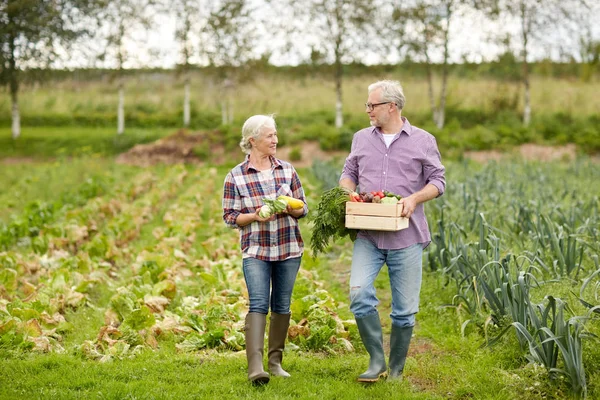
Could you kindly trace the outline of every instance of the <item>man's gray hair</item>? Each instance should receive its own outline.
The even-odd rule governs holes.
[[[255,115],[248,118],[243,125],[242,130],[242,138],[239,144],[242,150],[245,154],[249,154],[251,150],[252,146],[249,139],[253,138],[256,139],[261,133],[264,128],[271,128],[276,129],[276,125],[273,114],[269,115]]]
[[[405,105],[406,99],[404,95],[402,86],[401,86],[400,82],[391,80],[382,80],[372,84],[368,86],[368,94],[378,89],[381,89],[381,102],[394,102],[399,110],[403,109]]]

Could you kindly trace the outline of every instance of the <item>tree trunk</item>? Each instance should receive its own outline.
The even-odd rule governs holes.
[[[19,82],[18,71],[16,65],[15,52],[16,54],[15,38],[11,36],[9,40],[10,53],[9,62],[8,75],[11,99],[12,105],[11,109],[12,127],[12,139],[15,140],[19,137],[21,132],[20,115],[18,100]]]
[[[125,120],[124,115],[124,90],[122,82],[119,86],[119,90],[118,95],[119,96],[118,103],[118,121],[117,134],[121,135],[122,134],[124,133]]]
[[[436,119],[435,123],[438,129],[443,129],[445,122],[445,109],[447,93],[448,69],[448,64],[449,52],[448,48],[449,44],[449,35],[450,21],[452,13],[452,1],[446,3],[446,9],[447,19],[446,28],[444,32],[444,56],[442,70],[442,78],[440,96]]]
[[[12,106],[11,108],[12,130],[12,139],[15,140],[19,137],[21,132],[20,115],[18,99],[18,82],[16,76],[16,71],[12,71],[10,81],[10,90]]]
[[[523,122],[524,126],[528,126],[531,121],[531,115],[530,92],[530,86],[529,77],[527,74],[524,78],[524,103]],[[524,69],[527,69],[526,65]]]
[[[228,98],[228,124],[232,124],[233,123],[234,113],[233,100],[231,95],[229,93]]]
[[[528,52],[527,48],[528,44],[529,26],[527,22],[528,18],[527,9],[525,4],[521,2],[521,19],[522,27],[523,49],[523,61],[522,59],[523,72],[522,81],[524,85],[524,99],[523,122],[525,126],[529,125],[531,118],[530,89],[528,61]]]
[[[228,118],[228,114],[227,107],[228,107],[227,100],[226,98],[223,98],[221,102],[221,107],[222,121],[222,125],[227,125]]]
[[[437,126],[438,115],[437,106],[436,108],[435,100],[433,84],[433,76],[428,55],[426,53],[426,65],[425,65],[427,77],[428,87],[428,97],[429,97],[433,120]]]
[[[21,132],[20,117],[19,106],[18,101],[16,96],[11,96],[12,98],[12,112],[11,110],[12,116],[11,114],[12,120],[12,139],[15,140],[19,137]]]
[[[186,78],[184,89],[184,105],[183,120],[183,124],[184,128],[188,128],[190,123],[190,83],[189,78]]]
[[[341,61],[341,56],[337,48],[341,43],[341,39],[336,47],[335,58],[335,75],[336,97],[336,108],[335,127],[339,129],[343,126],[343,114],[342,91],[342,79],[343,67]]]

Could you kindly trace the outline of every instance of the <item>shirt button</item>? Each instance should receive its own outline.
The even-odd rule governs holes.
[[[383,174],[385,175],[386,173],[384,170]]]

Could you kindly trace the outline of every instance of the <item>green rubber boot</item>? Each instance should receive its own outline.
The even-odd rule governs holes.
[[[412,326],[404,327],[399,327],[392,325],[392,328],[390,344],[390,353],[389,364],[390,370],[389,379],[401,380],[410,343],[412,336],[413,328]]]
[[[380,378],[384,378],[387,374],[387,369],[383,347],[382,328],[378,312],[363,318],[356,318],[358,329],[363,343],[370,356],[369,369],[358,377],[358,382],[371,383],[377,382]]]

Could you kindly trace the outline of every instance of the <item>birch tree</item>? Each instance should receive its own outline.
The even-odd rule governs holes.
[[[223,124],[232,124],[234,115],[234,92],[239,82],[244,79],[244,69],[256,56],[253,51],[257,38],[253,24],[254,13],[247,0],[223,0],[214,2],[206,26],[202,29],[201,53],[207,57],[211,65],[218,67],[220,84],[222,89],[220,99],[222,119]]]
[[[495,0],[492,15],[501,17],[503,23],[508,21],[507,25],[511,26],[510,22],[514,21],[518,26],[518,34],[516,39],[519,44],[517,52],[521,65],[521,83],[523,87],[523,113],[522,120],[524,125],[530,125],[532,112],[531,98],[530,63],[533,57],[531,53],[532,46],[551,41],[559,47],[564,35],[574,34],[570,27],[575,26],[585,9],[589,9],[589,2],[582,0]]]
[[[50,66],[59,58],[59,50],[65,50],[77,40],[86,35],[93,24],[92,16],[100,9],[100,3],[94,0],[65,0],[61,1],[41,0],[0,0],[0,84],[8,86],[11,99],[11,130],[13,139],[17,139],[21,133],[21,118],[19,106],[19,92],[21,80],[20,74],[25,69],[29,67],[37,68]]]
[[[445,117],[449,71],[449,54],[450,32],[451,25],[457,13],[457,8],[463,3],[457,0],[424,0],[422,1],[405,2],[396,4],[392,13],[390,25],[396,36],[401,38],[400,42],[407,47],[407,52],[424,63],[425,67],[428,85],[428,94],[433,120],[437,127],[441,129],[445,123]],[[440,59],[441,76],[440,91],[436,94],[434,79],[434,67],[436,57]]]
[[[110,0],[101,18],[105,24],[100,31],[98,37],[103,43],[103,49],[100,57],[101,61],[108,61],[116,64],[117,85],[118,93],[117,120],[117,134],[122,135],[125,129],[125,90],[123,72],[126,63],[131,57],[127,48],[127,43],[134,43],[136,39],[135,35],[146,30],[151,26],[152,16],[155,11],[152,7],[157,3],[153,0]]]
[[[324,54],[333,64],[333,79],[335,87],[335,127],[340,128],[343,124],[343,94],[342,90],[343,76],[343,65],[353,61],[361,52],[370,46],[374,48],[379,46],[379,37],[375,28],[381,21],[373,20],[374,12],[377,8],[378,0],[307,0],[300,2],[292,0],[276,1],[271,1],[271,6],[280,10],[279,14],[286,16],[287,29],[293,41],[300,34],[316,52]]]
[[[201,29],[197,26],[203,19],[203,14],[208,14],[208,10],[201,0],[176,0],[169,3],[168,7],[174,11],[176,19],[175,37],[180,47],[180,51],[181,63],[177,66],[183,77],[184,85],[183,120],[183,125],[186,129],[190,124],[190,98],[191,84],[190,71],[193,56],[198,54],[198,45],[195,40],[198,40],[198,31]]]

